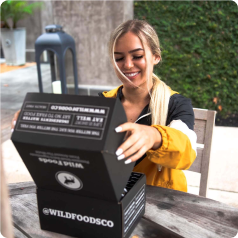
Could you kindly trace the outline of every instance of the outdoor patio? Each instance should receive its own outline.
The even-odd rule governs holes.
[[[31,181],[32,180],[30,175],[14,147],[10,139],[11,135],[11,121],[15,112],[20,109],[25,96],[27,92],[38,92],[38,84],[36,66],[32,66],[7,72],[1,74],[1,139],[2,153],[7,182],[12,183],[27,181]],[[210,172],[210,181],[208,197],[212,199],[238,207],[238,172],[238,149],[237,145],[238,133],[238,128],[230,127],[214,127]],[[198,194],[198,190],[200,175],[195,173],[186,171],[189,188],[189,193]],[[42,65],[44,92],[51,92],[50,70],[49,65]]]

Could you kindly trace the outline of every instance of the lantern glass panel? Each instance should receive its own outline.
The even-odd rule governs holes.
[[[42,52],[40,59],[40,65],[41,73],[43,88],[43,92],[46,93],[53,93],[52,82],[57,81],[55,80],[60,80],[59,63],[58,58],[54,52],[49,50],[46,50]]]

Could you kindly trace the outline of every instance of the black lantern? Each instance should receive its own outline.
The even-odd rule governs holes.
[[[41,55],[45,50],[48,52],[50,64],[52,84],[56,79],[55,62],[54,58],[54,54],[56,55],[58,62],[58,68],[60,77],[61,85],[61,90],[63,94],[67,94],[66,77],[65,56],[68,49],[72,52],[73,68],[74,80],[75,94],[78,94],[77,65],[75,43],[73,38],[62,30],[62,26],[58,25],[49,25],[45,27],[46,33],[45,33],[38,37],[35,43],[35,50],[37,67],[39,87],[39,91],[43,93],[42,75],[41,77],[40,59]]]

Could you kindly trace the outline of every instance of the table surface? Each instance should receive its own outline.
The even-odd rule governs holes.
[[[178,237],[197,238],[215,238],[219,237],[226,238],[231,238],[236,236],[238,232],[238,209],[234,207],[209,199],[195,195],[158,187],[146,186],[146,209],[143,217],[132,233],[131,238],[165,238],[169,237],[174,238]],[[41,237],[50,238],[69,238],[69,236],[59,234],[52,232],[41,230],[39,222],[36,194],[36,187],[34,182],[24,182],[24,183],[9,184],[9,190],[14,227],[14,233],[16,238],[37,238]]]

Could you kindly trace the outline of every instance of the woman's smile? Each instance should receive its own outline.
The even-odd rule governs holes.
[[[140,71],[136,72],[123,72],[126,77],[131,80],[132,80],[137,77],[140,72]]]

